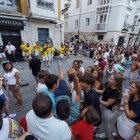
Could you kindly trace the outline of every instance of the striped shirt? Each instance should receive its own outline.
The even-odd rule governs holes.
[[[124,65],[126,70],[129,69],[130,69],[132,61],[131,59],[128,59],[125,63]]]

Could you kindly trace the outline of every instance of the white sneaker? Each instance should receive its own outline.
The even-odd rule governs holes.
[[[106,139],[107,137],[105,133],[100,133],[102,134],[95,134],[95,137],[97,137],[101,139]]]
[[[5,117],[9,118],[13,118],[16,117],[16,114],[8,114],[10,115]]]

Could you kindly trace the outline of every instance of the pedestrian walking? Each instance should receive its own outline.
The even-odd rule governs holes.
[[[12,42],[8,42],[8,46],[7,44],[5,49],[7,56],[8,60],[12,62],[16,62],[17,64],[17,62],[15,54],[16,50],[15,46],[10,43]]]

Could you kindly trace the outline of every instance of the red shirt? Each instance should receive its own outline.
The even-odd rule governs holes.
[[[93,124],[89,124],[87,123],[83,120],[80,121],[75,123],[71,126],[71,127],[73,135],[77,137],[77,140],[94,140],[94,134],[93,136],[94,132],[94,125]]]
[[[23,127],[25,132],[29,131],[27,129],[27,127],[26,116],[22,118],[19,122],[19,124]]]

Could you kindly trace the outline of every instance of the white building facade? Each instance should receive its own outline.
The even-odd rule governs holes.
[[[121,45],[123,44],[127,46],[130,46],[139,44],[139,31],[140,27],[138,22],[140,18],[140,1],[134,2],[131,0],[72,0],[69,9],[65,14],[65,39],[68,40],[74,35],[79,35],[81,39],[86,40],[96,41],[100,40],[100,41],[112,43],[116,45]]]
[[[16,47],[17,51],[16,50],[17,55],[21,55],[21,51],[19,47],[20,47],[21,41],[25,41],[25,43],[29,43],[32,47],[38,40],[41,45],[51,38],[53,42],[54,47],[59,47],[63,41],[64,39],[64,17],[61,13],[61,10],[64,9],[64,0],[1,0],[0,3],[0,44],[1,42],[4,46],[9,42],[11,42]]]

